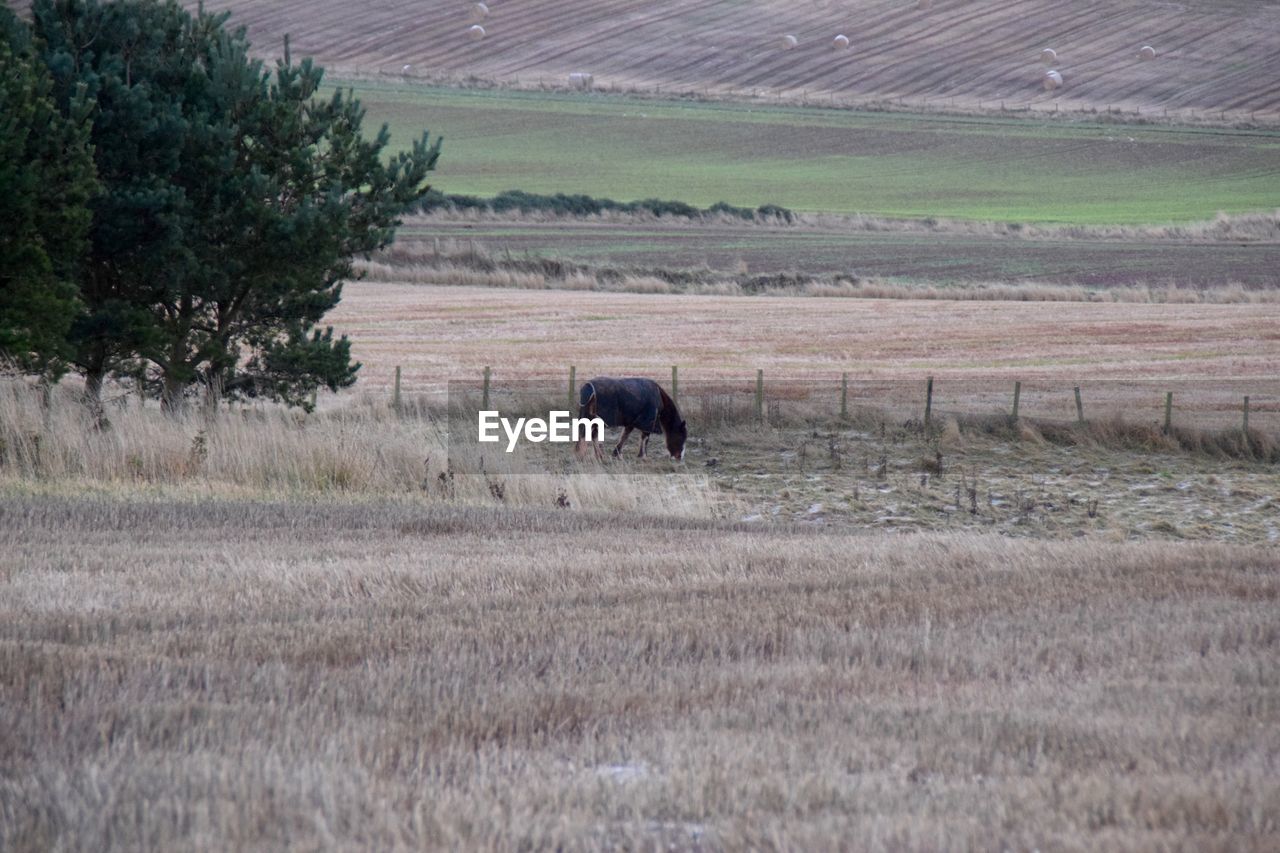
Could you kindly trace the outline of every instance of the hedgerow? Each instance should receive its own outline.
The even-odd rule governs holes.
[[[491,198],[445,193],[433,189],[423,198],[419,210],[423,212],[479,210],[494,213],[514,212],[525,213],[544,212],[559,216],[590,216],[608,212],[639,214],[644,213],[657,217],[674,217],[698,219],[716,216],[726,216],[747,221],[765,221],[778,220],[789,223],[794,222],[794,214],[789,209],[773,204],[766,204],[754,209],[734,206],[722,201],[703,209],[680,201],[652,199],[625,202],[579,194],[558,193],[547,195],[515,190],[505,191]]]

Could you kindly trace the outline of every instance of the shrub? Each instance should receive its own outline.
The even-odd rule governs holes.
[[[791,224],[795,218],[791,211],[778,205],[767,204],[754,209],[733,206],[721,200],[705,210],[681,201],[654,199],[625,202],[579,194],[558,193],[547,195],[517,190],[504,191],[489,199],[473,196],[448,194],[432,189],[421,201],[418,208],[423,214],[441,211],[456,212],[467,210],[495,213],[519,212],[524,214],[540,212],[560,216],[592,216],[607,212],[638,214],[646,213],[656,217],[674,217],[697,219],[713,216],[728,216],[746,221],[761,220],[779,220]]]

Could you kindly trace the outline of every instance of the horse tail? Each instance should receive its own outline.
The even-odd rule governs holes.
[[[578,398],[579,405],[578,418],[584,417],[591,418],[596,417],[598,409],[598,403],[596,391],[593,382],[586,382],[580,388]],[[591,431],[588,429],[583,431],[575,445],[575,452],[579,459],[585,458],[586,447],[590,440]],[[596,446],[596,458],[601,458],[600,446]]]
[[[579,391],[579,416],[583,416],[592,417],[596,415],[597,405],[597,397],[596,390],[592,382],[586,382],[581,387]]]

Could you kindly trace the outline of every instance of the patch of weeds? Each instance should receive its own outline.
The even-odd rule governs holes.
[[[506,499],[506,490],[504,482],[493,480],[488,483],[489,493],[500,503],[505,503]]]

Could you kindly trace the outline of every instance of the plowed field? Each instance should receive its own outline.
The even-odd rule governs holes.
[[[398,245],[430,244],[436,238],[471,241],[500,257],[523,255],[560,258],[594,266],[649,269],[693,268],[765,274],[792,271],[813,274],[840,272],[866,277],[947,284],[971,282],[1050,282],[1102,288],[1118,285],[1167,285],[1202,287],[1238,283],[1249,289],[1269,289],[1280,285],[1280,243],[987,238],[968,235],[858,231],[819,226],[793,227],[662,221],[629,224],[589,221],[471,223],[433,220],[411,220],[399,230]]]
[[[911,0],[789,2],[774,0],[700,2],[620,0],[491,0],[482,40],[468,38],[473,3],[367,0],[357,8],[331,0],[218,0],[209,7],[230,9],[263,53],[276,53],[286,32],[296,50],[339,70],[400,74],[469,76],[524,83],[565,82],[570,72],[589,71],[599,84],[631,87],[856,99],[898,97],[916,101],[1043,103],[1057,99],[1064,108],[1186,109],[1276,114],[1280,108],[1280,90],[1273,71],[1280,60],[1280,4],[1273,2],[1140,2],[1108,0],[1066,3],[1049,0],[939,0],[923,11]],[[1064,85],[1053,94],[1042,90],[1040,52],[1043,47],[1055,48]],[[1140,63],[1136,51],[1145,44],[1156,48],[1156,59]],[[780,45],[784,33],[796,36],[796,46],[788,51]],[[837,33],[849,38],[847,50],[832,48]]]

